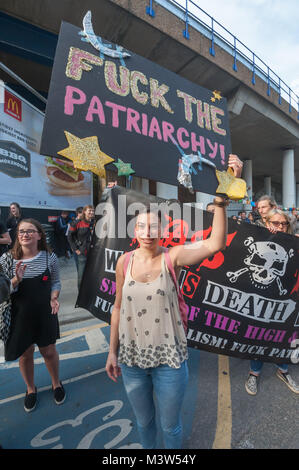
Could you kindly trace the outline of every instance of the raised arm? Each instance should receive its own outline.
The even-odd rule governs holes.
[[[169,252],[171,258],[174,266],[194,265],[199,263],[204,259],[213,255],[217,252],[225,249],[226,245],[227,229],[227,222],[226,207],[228,204],[228,200],[224,197],[216,195],[213,203],[215,206],[215,210],[213,219],[211,235],[208,239],[189,244],[177,246],[170,249]],[[229,157],[228,166],[232,168],[236,177],[240,177],[241,176],[243,164],[236,155],[230,154]]]

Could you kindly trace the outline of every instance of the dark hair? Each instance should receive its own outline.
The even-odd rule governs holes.
[[[14,215],[11,212],[11,206],[13,205],[17,207],[19,214],[19,218],[21,215],[21,209],[20,205],[16,202],[14,202],[10,203],[10,205],[9,216],[11,217]]]
[[[83,207],[83,212],[82,210],[83,214],[83,218],[86,219],[85,214],[85,212],[89,209],[93,209],[94,211],[94,206],[92,205],[87,205]]]
[[[76,210],[76,215],[78,215],[78,214],[83,212],[83,206],[79,206],[81,207],[77,207]]]
[[[34,219],[30,218],[26,219],[24,219],[19,222],[17,228],[17,235],[19,230],[19,226],[23,223],[29,223],[35,226],[41,236],[41,238],[38,242],[38,246],[37,246],[39,251],[43,251],[42,250],[50,252],[51,251],[47,245],[46,236],[44,229],[40,222]],[[14,259],[18,260],[22,258],[23,254],[22,247],[20,244],[18,236],[17,236],[12,249],[11,252]]]

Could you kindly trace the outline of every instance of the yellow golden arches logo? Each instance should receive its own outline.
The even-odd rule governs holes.
[[[11,111],[17,115],[19,115],[19,106],[17,101],[11,98],[8,99],[7,109]]]
[[[16,119],[20,121],[22,120],[22,101],[7,90],[5,89],[4,109],[4,113],[5,112]]]

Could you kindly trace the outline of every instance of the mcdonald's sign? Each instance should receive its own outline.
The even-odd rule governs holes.
[[[19,121],[22,121],[22,101],[14,95],[5,89],[4,106],[4,112],[8,114],[13,117]]]

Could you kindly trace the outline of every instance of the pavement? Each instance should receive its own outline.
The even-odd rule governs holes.
[[[0,346],[0,443],[4,449],[141,449],[133,413],[128,401],[120,377],[117,384],[110,380],[105,372],[105,366],[109,345],[110,326],[83,309],[74,308],[77,296],[77,274],[74,260],[60,259],[62,285],[59,316],[61,336],[57,343],[60,361],[60,376],[67,394],[65,402],[59,406],[54,403],[49,375],[37,347],[34,354],[35,370],[35,381],[38,391],[38,405],[32,413],[26,413],[23,408],[25,388],[19,369],[18,361],[5,363],[3,359],[3,347]],[[299,396],[290,391],[275,375],[276,369],[273,364],[265,364],[259,385],[258,395],[254,397],[247,395],[244,385],[249,369],[248,361],[214,354],[189,348],[189,382],[182,409],[183,433],[183,449],[299,449],[298,426]],[[295,379],[299,382],[299,367],[291,366],[290,371]],[[163,448],[160,428],[158,438],[158,448]]]

